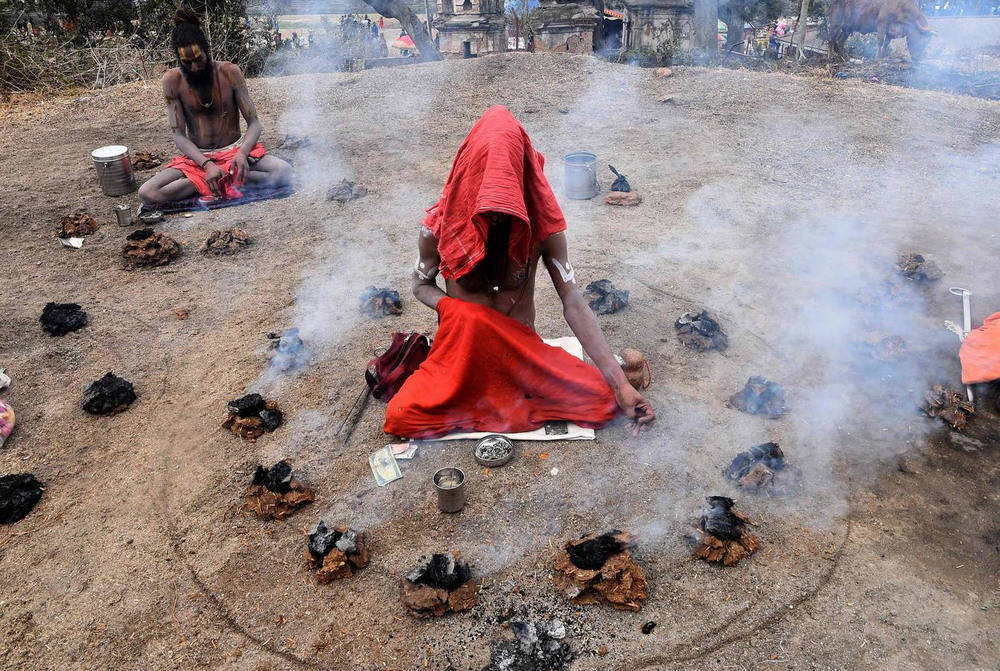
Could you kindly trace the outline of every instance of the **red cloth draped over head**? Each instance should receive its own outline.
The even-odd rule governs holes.
[[[513,216],[510,240],[510,258],[516,264],[526,264],[535,244],[553,234],[567,229],[565,219],[543,171],[544,159],[533,147],[526,131],[507,108],[497,105],[487,110],[471,130],[459,149],[438,203],[428,210],[423,223],[437,239],[441,273],[446,278],[461,278],[483,259],[489,224],[486,214],[492,212],[505,213]]]

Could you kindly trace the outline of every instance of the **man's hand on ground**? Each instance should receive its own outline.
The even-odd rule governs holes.
[[[649,401],[630,385],[625,385],[615,391],[616,402],[625,412],[628,418],[630,418],[634,436],[648,429],[649,425],[655,420],[655,413]]]
[[[221,168],[215,163],[210,161],[205,166],[206,180],[211,191],[217,196],[221,196],[222,192],[219,183],[224,174]]]

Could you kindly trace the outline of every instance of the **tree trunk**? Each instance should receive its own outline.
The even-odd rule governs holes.
[[[429,61],[439,61],[443,58],[432,40],[428,30],[409,7],[401,0],[365,0],[365,2],[381,15],[398,20],[413,40],[422,60]]]
[[[800,11],[795,34],[793,37],[797,48],[799,61],[805,59],[805,42],[807,30],[807,22],[809,10],[810,0],[801,0]]]
[[[718,47],[718,0],[694,0],[694,46],[696,50],[716,52]]]
[[[725,3],[720,6],[719,11],[719,19],[728,25],[727,38],[724,46],[726,51],[737,51],[741,53],[746,50],[746,45],[742,44],[744,40],[744,31],[743,27],[745,20],[736,3]]]

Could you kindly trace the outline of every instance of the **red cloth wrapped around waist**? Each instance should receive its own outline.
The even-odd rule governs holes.
[[[414,438],[434,438],[458,431],[481,431],[508,433],[536,430],[549,421],[567,420],[588,428],[600,428],[612,421],[620,411],[611,389],[597,369],[560,348],[548,345],[530,328],[488,307],[445,296],[438,304],[440,326],[427,359],[388,403],[384,430],[389,434]]]
[[[183,155],[174,157],[165,167],[180,170],[187,179],[191,181],[202,196],[214,195],[207,182],[205,170],[191,159]],[[214,152],[205,152],[207,158],[220,167],[224,174],[229,174],[234,157],[241,147],[234,147],[226,150]],[[229,199],[241,198],[243,194],[232,183],[224,184],[223,199]],[[258,160],[267,153],[262,143],[257,143],[247,155],[251,159]]]

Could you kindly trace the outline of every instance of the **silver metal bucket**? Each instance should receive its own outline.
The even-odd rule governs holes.
[[[568,198],[581,200],[594,198],[598,193],[598,186],[596,168],[596,155],[588,152],[575,152],[565,156],[563,160],[565,171],[564,193]]]
[[[110,196],[121,196],[136,190],[136,185],[127,147],[119,145],[111,145],[99,148],[91,152],[91,156],[98,174],[99,181],[103,194]]]

